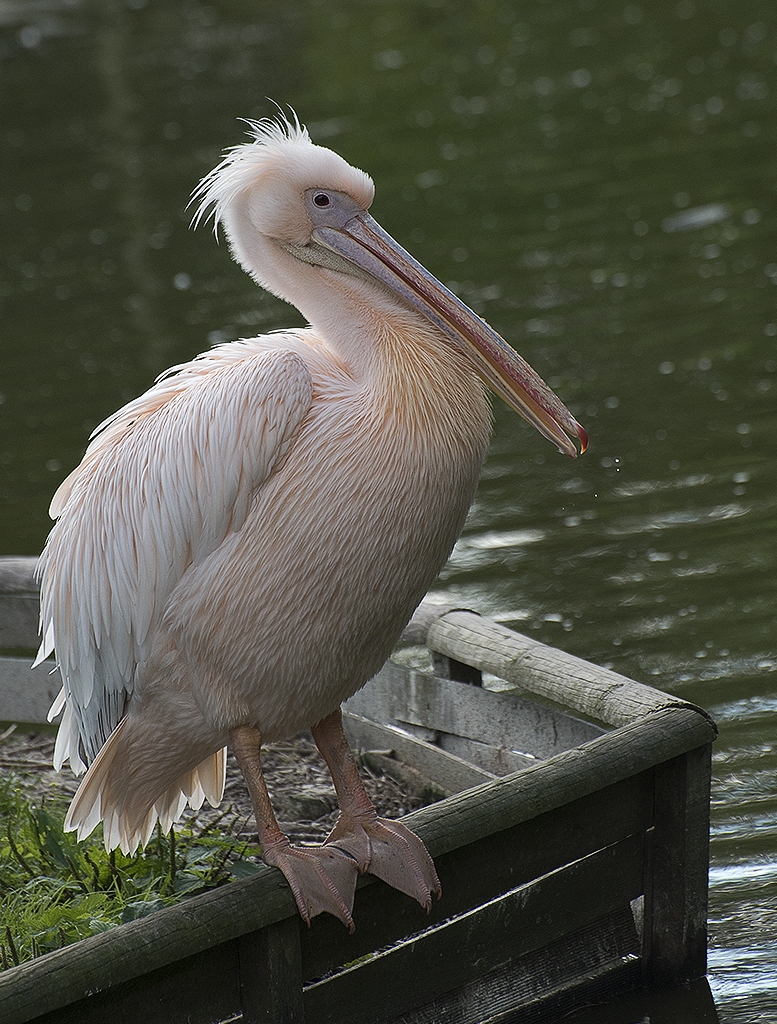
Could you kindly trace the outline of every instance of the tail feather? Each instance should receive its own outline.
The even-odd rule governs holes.
[[[54,702],[50,710],[48,720],[52,721],[64,708],[64,713],[57,734],[53,761],[55,770],[60,771],[65,761],[70,760],[71,769],[75,775],[82,775],[87,767],[81,756],[79,728],[73,713],[72,703],[66,701],[66,697],[64,687]]]
[[[117,726],[98,754],[81,783],[66,815],[65,828],[69,831],[77,830],[79,841],[89,835],[99,823],[103,821],[105,849],[118,848],[126,854],[133,854],[139,845],[146,845],[158,821],[165,835],[180,818],[188,803],[196,811],[206,798],[212,806],[218,806],[223,796],[226,768],[226,748],[221,748],[207,756],[160,793],[157,782],[155,793],[146,785],[132,785],[139,773],[131,768],[132,760],[127,743],[122,742],[127,723],[126,717]]]

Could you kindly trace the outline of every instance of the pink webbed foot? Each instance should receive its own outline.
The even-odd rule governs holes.
[[[279,868],[285,876],[292,891],[300,914],[309,926],[313,917],[322,912],[328,912],[338,918],[353,932],[355,928],[352,913],[356,883],[359,872],[357,862],[347,853],[335,847],[295,847],[286,841],[262,848],[262,857],[265,863]]]
[[[337,709],[312,728],[313,737],[331,772],[341,810],[337,823],[325,842],[325,846],[340,849],[354,858],[362,872],[369,872],[417,901],[429,912],[432,894],[441,895],[441,887],[433,862],[421,840],[403,825],[395,821],[379,818],[363,786],[354,757],[343,731],[341,711]]]
[[[241,726],[231,730],[231,740],[235,754],[252,798],[263,859],[267,865],[278,867],[287,879],[302,917],[308,924],[315,915],[324,912],[332,913],[353,932],[354,926],[352,912],[355,889],[359,868],[356,861],[345,852],[333,847],[293,847],[278,825],[261,768],[260,758],[261,736],[257,727]]]
[[[421,840],[411,831],[399,822],[373,815],[356,817],[343,812],[325,843],[325,847],[335,848],[349,854],[358,864],[360,871],[369,873],[416,900],[428,913],[431,909],[432,895],[441,896],[441,886],[432,859]]]

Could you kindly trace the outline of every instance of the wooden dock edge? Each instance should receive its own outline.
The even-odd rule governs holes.
[[[425,841],[438,867],[445,894],[426,919],[412,900],[369,877],[359,880],[353,936],[325,914],[305,929],[280,873],[264,867],[255,875],[0,973],[0,1024],[98,1024],[107,1019],[161,1022],[226,1020],[372,1024],[424,1024],[451,1019],[474,1024],[480,1016],[462,1016],[463,999],[478,1007],[496,991],[517,1023],[530,1005],[554,1005],[555,997],[634,990],[634,985],[677,986],[705,976],[706,930],[711,746],[717,729],[704,709],[524,637],[470,611],[423,603],[404,633],[409,642],[426,644],[450,679],[436,681],[446,693],[459,678],[472,682],[487,671],[519,689],[611,726],[590,739],[421,809],[403,819]],[[37,644],[37,592],[31,559],[0,559],[0,647],[31,651]],[[32,673],[27,658],[0,656],[0,719],[41,721],[60,684],[52,663]],[[391,662],[375,681],[388,693],[403,685],[401,707],[428,702],[435,680]],[[461,758],[439,751],[449,774],[469,785],[487,772],[468,772]],[[469,937],[476,933],[493,941],[480,970],[481,953],[467,955]],[[549,973],[535,965],[552,958],[555,993],[542,989],[539,979]],[[27,696],[30,716],[9,712],[19,693]],[[455,706],[472,719],[471,693]]]
[[[294,901],[278,872],[266,867],[255,876],[237,882],[0,973],[0,1024],[22,1024],[161,968],[283,922],[298,923]],[[669,707],[525,770],[474,788],[417,811],[403,819],[423,839],[435,859],[489,839],[494,832],[505,832],[651,769],[658,761],[664,768],[663,786],[673,788],[673,775],[694,768],[684,761],[690,751],[707,751],[715,733],[706,717],[690,709]],[[705,841],[704,799],[698,792],[695,801],[683,802],[664,822],[663,834],[653,837],[665,861],[665,850],[681,845],[653,881],[645,947],[649,949],[648,977],[663,984],[686,982],[706,972],[706,860],[695,859],[688,868],[687,843]],[[329,970],[368,953],[362,939],[373,949],[402,937],[407,907],[397,919],[399,934],[373,927],[350,938],[344,930],[325,945]],[[447,912],[457,912],[461,894],[446,894]],[[699,769],[704,770],[704,754],[699,754]],[[361,891],[357,895],[357,921]]]

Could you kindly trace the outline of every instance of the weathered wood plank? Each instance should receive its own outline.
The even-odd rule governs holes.
[[[640,985],[639,944],[630,910],[623,908],[514,961],[499,969],[485,973],[432,1001],[411,1009],[385,1024],[454,1024],[482,1024],[486,1019],[493,1024],[557,1024],[582,1004],[605,1004],[635,990]]]
[[[686,703],[614,672],[596,666],[467,611],[452,610],[436,616],[433,605],[424,603],[414,616],[413,625],[404,636],[428,645],[430,649],[488,672],[533,692],[573,708],[580,713],[613,726],[622,725],[667,706]]]
[[[306,1016],[312,1021],[345,1024],[377,1024],[476,979],[481,974],[498,968],[629,903],[642,889],[643,836],[639,835],[625,840],[519,888],[477,910],[429,930],[339,974],[307,987],[304,995]],[[459,955],[461,948],[479,949],[478,957],[463,958]]]
[[[469,763],[474,764],[498,778],[530,766],[536,762],[537,758],[517,753],[505,748],[451,734],[441,733],[438,740],[441,749]]]
[[[38,633],[38,586],[34,579],[34,569],[37,559],[19,556],[0,558],[0,648],[37,648],[39,642]]]
[[[87,993],[120,983],[263,926],[296,914],[291,894],[277,871],[267,868],[255,876],[95,937],[0,974],[0,1022],[15,1024],[83,997]],[[485,784],[413,813],[404,820],[419,834],[435,858],[572,802],[711,741],[714,731],[707,718],[687,708],[669,708],[514,775]],[[405,923],[399,914],[397,925]]]
[[[460,845],[463,827],[469,843],[491,833],[497,821],[503,829],[558,807],[712,741],[716,730],[706,716],[686,707],[669,707],[645,718],[598,737],[579,747],[566,751],[517,773],[451,797],[432,807],[421,808],[408,816],[408,822],[423,829],[425,842],[431,842],[437,855]],[[516,790],[521,796],[514,798]]]
[[[35,578],[35,567],[37,563],[37,557],[31,556],[1,556],[0,561],[0,593],[30,593],[37,594],[39,588]]]
[[[79,1002],[61,1007],[34,1020],[34,1024],[136,1024],[141,1021],[145,1024],[204,1024],[236,1018],[240,1011],[236,942],[229,942],[183,960],[178,960],[122,984],[95,992]]]
[[[653,771],[648,771],[537,817],[493,833],[479,841],[441,854],[429,843],[443,888],[443,898],[433,903],[429,916],[403,895],[371,880],[360,883],[354,910],[357,932],[349,936],[335,920],[320,918],[314,929],[301,931],[303,977],[317,977],[396,941],[499,897],[504,892],[626,838],[647,831],[653,823]],[[428,833],[408,816],[421,837],[428,840]]]
[[[589,740],[602,733],[602,728],[572,717],[557,709],[548,708],[513,692],[495,691],[433,676],[389,661],[377,675],[346,703],[346,709],[368,718],[400,725],[416,725],[541,758],[545,758]]]
[[[19,648],[33,650],[37,648],[40,642],[38,632],[39,600],[37,594],[0,594],[0,648]]]
[[[10,721],[36,723],[46,723],[49,708],[61,688],[61,678],[53,661],[49,660],[32,669],[32,658],[16,657],[0,657],[0,721]]]
[[[398,757],[436,782],[449,794],[455,793],[494,779],[493,774],[437,747],[404,732],[400,729],[364,718],[349,711],[343,711],[343,722],[345,731],[351,745],[357,749],[361,748],[392,749]]]

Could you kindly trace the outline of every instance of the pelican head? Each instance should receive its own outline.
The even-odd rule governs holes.
[[[393,302],[416,311],[441,332],[443,345],[448,342],[464,354],[478,375],[501,398],[563,452],[575,457],[579,452],[571,437],[579,440],[581,453],[587,448],[587,434],[536,372],[491,328],[434,277],[378,225],[368,212],[375,191],[370,177],[327,148],[315,145],[299,122],[268,121],[248,122],[251,140],[231,149],[193,193],[198,204],[194,224],[210,214],[216,230],[222,223],[236,259],[261,286],[290,301],[307,314],[314,301],[309,296],[326,294],[331,302],[332,274],[340,287],[366,284],[374,297],[390,295]]]

